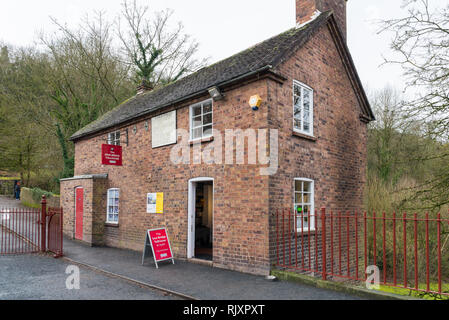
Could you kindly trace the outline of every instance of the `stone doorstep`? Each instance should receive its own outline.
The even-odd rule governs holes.
[[[346,293],[375,300],[417,300],[421,301],[422,299],[394,294],[390,293],[367,289],[348,285],[341,282],[327,281],[319,279],[313,277],[292,272],[273,269],[271,272],[271,275],[275,276],[282,281],[286,281],[295,282],[320,288],[332,290]]]

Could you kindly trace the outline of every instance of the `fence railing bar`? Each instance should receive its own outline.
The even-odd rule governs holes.
[[[331,273],[333,276],[334,272],[334,218],[333,211],[330,212],[331,233],[330,237],[331,241]]]
[[[430,252],[429,233],[429,222],[430,221],[426,220],[426,226],[425,224],[426,234],[426,287],[427,291],[430,291]],[[429,214],[427,211],[426,213],[426,218],[430,217],[429,216]]]
[[[383,238],[383,283],[385,284],[387,281],[387,273],[386,254],[386,219],[385,221],[386,214],[387,213],[383,212],[382,216],[382,220]]]
[[[404,271],[403,272],[403,276],[404,288],[407,288],[408,284],[407,273],[407,228],[407,215],[404,211],[403,216],[403,248],[404,254],[403,252],[404,258],[403,256],[404,261],[403,266]]]
[[[347,274],[350,278],[351,273],[350,272],[350,227],[349,212],[348,215],[346,219],[347,227],[347,251],[346,249],[347,253]]]
[[[364,278],[365,282],[367,278],[367,276],[366,272],[368,265],[368,258],[367,253],[368,255],[367,237],[367,212],[364,212],[364,263],[364,272],[363,270]]]
[[[393,272],[394,284],[396,287],[397,283],[397,264],[396,245],[396,212],[393,212]]]
[[[359,240],[358,233],[358,213],[359,212],[355,211],[355,248],[356,254],[355,252],[356,258],[356,265],[355,269],[356,275],[356,280],[359,280],[359,248],[358,244]]]
[[[418,261],[418,226],[417,215],[418,214],[414,213],[414,219],[415,217],[414,226],[414,241],[415,261],[415,289],[418,289],[419,287],[418,267],[419,266]]]
[[[437,218],[437,226],[438,238],[437,243],[438,249],[437,247],[438,253],[438,292],[441,293],[442,291],[442,272],[441,265],[442,261],[441,252],[441,213],[438,213]]]
[[[308,224],[307,222],[308,228],[308,259],[309,271],[311,268],[311,223],[310,216],[311,218],[310,211],[309,209],[308,211]]]
[[[341,224],[341,212],[339,212],[338,215],[338,224],[339,229],[338,233],[339,243],[339,274],[342,274],[342,245]]]

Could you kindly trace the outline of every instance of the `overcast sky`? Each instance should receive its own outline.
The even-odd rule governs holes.
[[[174,20],[183,22],[186,32],[192,35],[201,45],[200,55],[210,57],[210,62],[218,61],[288,29],[295,25],[295,0],[198,0],[191,1],[181,0],[138,0],[139,3],[149,5],[152,10],[161,10],[169,7],[175,11]],[[348,44],[363,84],[370,89],[378,89],[390,84],[402,89],[404,82],[399,68],[390,65],[382,67],[382,56],[389,54],[390,34],[376,34],[377,26],[372,22],[377,19],[399,17],[405,13],[401,8],[402,0],[348,0]],[[96,10],[103,10],[113,19],[121,10],[121,0],[5,0],[0,1],[0,41],[15,45],[34,45],[39,31],[50,33],[54,30],[49,18],[51,16],[70,25],[76,25],[86,13],[91,14]],[[448,0],[432,0],[433,3],[447,4]]]

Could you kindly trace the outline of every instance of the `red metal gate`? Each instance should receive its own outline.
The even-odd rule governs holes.
[[[55,257],[59,257],[63,256],[63,208],[49,208],[47,214],[47,218],[48,222],[47,227],[48,227],[47,232],[47,247],[48,251],[55,253]]]
[[[0,208],[0,254],[14,254],[35,253],[41,251],[41,242],[42,237],[41,228],[41,209]]]
[[[55,257],[60,257],[63,253],[63,241],[62,230],[63,212],[61,208],[49,208],[47,211],[45,195],[43,196],[40,209],[18,208],[0,208],[0,255],[13,254],[22,254],[44,252],[49,251],[55,253]]]

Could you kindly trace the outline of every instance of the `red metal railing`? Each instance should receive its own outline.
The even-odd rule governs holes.
[[[21,254],[43,252],[50,251],[54,253],[57,258],[63,255],[63,238],[62,231],[63,211],[59,208],[49,208],[47,211],[45,195],[43,197],[40,209],[16,208],[0,208],[0,255],[13,254]]]
[[[276,266],[299,272],[304,272],[327,279],[343,279],[364,282],[367,278],[366,271],[369,266],[378,266],[380,273],[380,284],[400,288],[441,295],[449,295],[448,281],[449,277],[449,218],[443,218],[440,213],[431,219],[428,213],[408,215],[404,213],[399,216],[395,213],[378,215],[374,212],[371,214],[355,212],[327,212],[324,208],[319,212],[299,214],[288,210],[277,210],[276,215]]]

